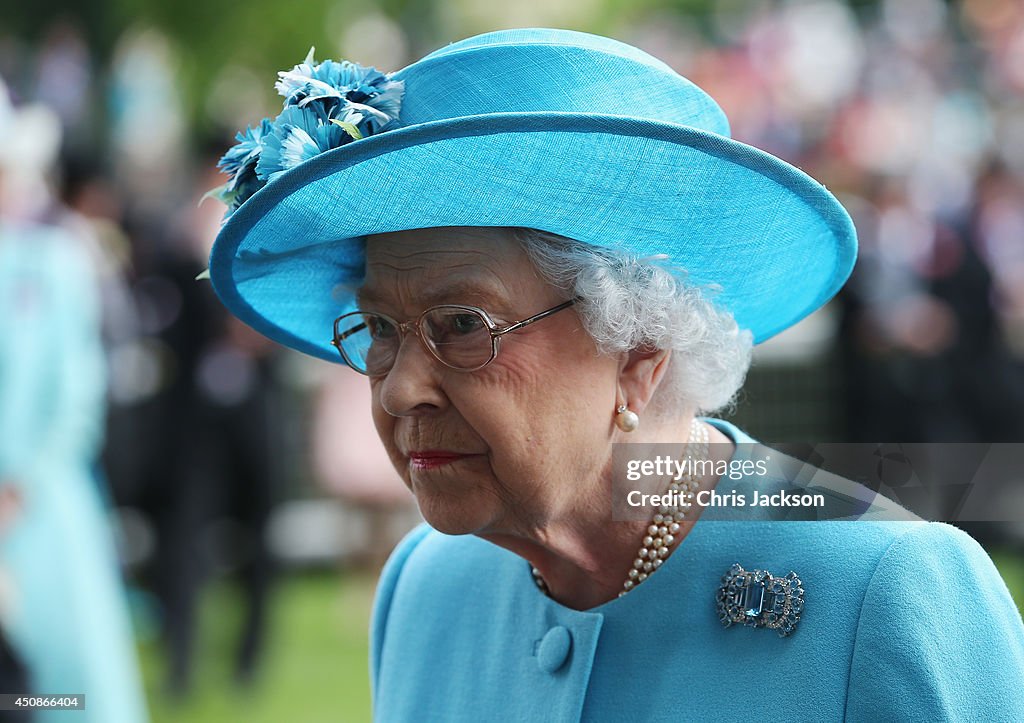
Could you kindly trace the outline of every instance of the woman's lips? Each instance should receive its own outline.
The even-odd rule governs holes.
[[[472,456],[471,455],[442,450],[425,450],[410,452],[409,456],[410,465],[416,469],[434,469],[457,461]]]

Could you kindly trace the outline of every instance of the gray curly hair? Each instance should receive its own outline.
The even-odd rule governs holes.
[[[647,259],[600,248],[537,229],[515,229],[515,234],[543,279],[578,299],[575,307],[585,327],[603,353],[618,353],[638,349],[670,349],[673,353],[666,376],[651,408],[654,412],[669,415],[688,409],[704,414],[729,406],[743,383],[751,362],[752,334],[739,328],[732,315],[716,307],[700,290],[683,282],[684,271]]]

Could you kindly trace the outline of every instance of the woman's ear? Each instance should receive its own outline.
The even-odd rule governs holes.
[[[638,414],[643,412],[668,369],[671,357],[671,349],[660,349],[651,351],[633,350],[626,354],[619,372],[618,386],[622,398],[616,401],[626,404],[630,410]]]

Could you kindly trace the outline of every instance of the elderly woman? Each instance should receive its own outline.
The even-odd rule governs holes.
[[[860,522],[711,521],[715,511],[690,503],[725,489],[715,474],[671,473],[660,490],[676,495],[642,519],[615,516],[619,443],[668,444],[675,460],[751,461],[750,438],[728,423],[700,416],[726,405],[743,382],[752,345],[788,327],[825,303],[846,280],[855,258],[855,234],[846,212],[823,187],[781,160],[728,138],[728,121],[710,97],[655,58],[613,40],[568,31],[522,30],[492,33],[449,45],[391,76],[345,63],[307,61],[280,77],[284,112],[243,133],[221,163],[231,178],[219,193],[231,210],[211,257],[211,276],[221,298],[239,317],[283,344],[351,367],[369,378],[376,429],[427,522],[398,547],[382,575],[373,620],[371,668],[377,720],[665,720],[1012,719],[1024,709],[1024,626],[990,559],[968,536],[945,524],[880,520],[905,512],[881,499],[859,507]],[[748,472],[736,486],[769,492],[791,483],[792,466],[784,474]]]

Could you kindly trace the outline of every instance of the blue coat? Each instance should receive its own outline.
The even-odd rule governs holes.
[[[421,525],[399,545],[382,573],[372,623],[371,674],[376,722],[387,723],[422,720],[453,721],[958,720],[1010,721],[1024,718],[1024,623],[990,558],[974,540],[952,526],[918,521],[729,522],[702,518],[657,573],[628,595],[586,611],[571,610],[546,597],[534,584],[527,561],[474,536],[446,536]],[[794,633],[785,639],[768,629],[720,625],[714,599],[723,574],[736,563],[782,575],[796,570],[806,590],[804,614]],[[738,442],[753,441],[730,424],[714,423]]]

